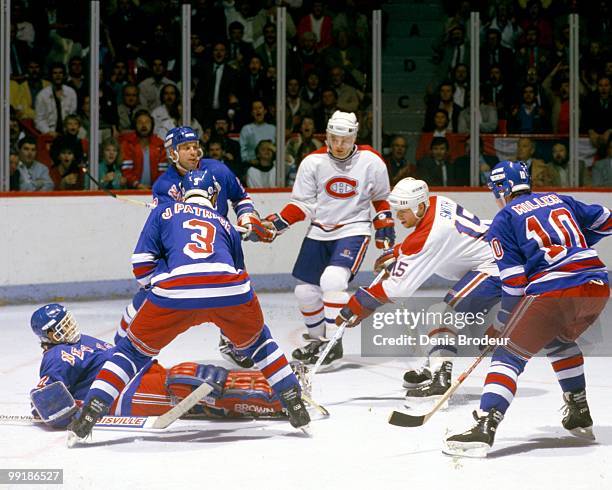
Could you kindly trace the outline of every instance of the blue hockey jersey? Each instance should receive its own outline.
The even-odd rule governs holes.
[[[217,160],[211,159],[201,159],[199,163],[199,169],[203,170],[210,169],[221,186],[221,190],[217,200],[217,211],[223,216],[227,217],[229,211],[228,204],[228,200],[231,201],[237,217],[246,212],[253,212],[254,208],[252,200],[234,173],[223,163]],[[171,165],[166,172],[159,177],[154,184],[152,190],[154,201],[157,205],[165,204],[179,200],[180,196],[179,184],[182,178],[174,165]]]
[[[147,299],[162,307],[178,309],[194,309],[242,305],[252,299],[253,293],[245,268],[240,235],[224,217],[210,208],[193,202],[185,203],[175,202],[159,206],[152,211],[142,231],[132,258],[134,275],[142,286],[151,285]]]
[[[602,238],[612,233],[612,222],[610,210],[600,205],[587,205],[568,196],[554,193],[532,193],[518,196],[502,209],[495,217],[487,235],[498,265],[502,282],[502,310],[509,313],[518,299],[526,294],[538,294],[580,285],[594,279],[608,282],[607,269],[592,246]]]

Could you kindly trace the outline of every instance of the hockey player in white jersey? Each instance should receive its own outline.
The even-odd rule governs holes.
[[[407,178],[398,182],[389,196],[389,201],[403,227],[415,229],[402,243],[384,252],[376,261],[375,268],[379,270],[393,266],[389,274],[374,286],[359,289],[351,298],[336,320],[337,324],[347,321],[349,327],[355,326],[378,307],[394,299],[411,297],[420,286],[434,274],[456,282],[445,297],[446,308],[459,312],[481,312],[489,309],[500,300],[501,292],[499,272],[485,237],[488,227],[474,215],[452,200],[444,196],[430,196],[428,186],[424,181]],[[407,399],[443,395],[450,386],[452,359],[456,353],[456,347],[445,340],[458,334],[454,327],[433,328],[429,335],[437,340],[430,343],[434,346],[430,352],[428,366],[421,370],[407,372],[404,376],[404,386],[410,388],[406,394]],[[495,335],[490,329],[488,335]]]
[[[295,359],[308,363],[315,363],[326,341],[326,327],[335,326],[335,319],[350,297],[346,291],[349,283],[358,271],[365,255],[371,235],[371,224],[375,229],[376,246],[382,249],[393,245],[395,238],[394,226],[387,198],[390,186],[386,166],[379,154],[371,146],[355,144],[358,126],[355,114],[336,111],[328,121],[325,146],[305,157],[298,170],[290,201],[280,212],[268,216],[264,222],[279,235],[287,230],[290,225],[309,218],[311,222],[293,270],[293,276],[299,280],[295,293],[307,330],[304,338],[307,342],[305,346],[297,349],[292,354]],[[343,357],[342,343],[338,341],[325,360],[326,364]],[[376,213],[372,220],[372,205]]]

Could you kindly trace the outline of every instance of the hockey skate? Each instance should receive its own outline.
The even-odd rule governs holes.
[[[308,435],[308,425],[310,422],[310,416],[301,397],[297,386],[294,386],[280,393],[279,396],[288,414],[290,423],[294,428],[298,428],[302,430]]]
[[[221,335],[219,343],[219,350],[223,358],[228,361],[244,369],[249,369],[254,366],[254,362],[250,357],[246,356],[241,356],[236,352],[234,347],[229,340],[225,336]]]
[[[463,433],[454,435],[446,439],[442,452],[446,455],[476,458],[482,458],[486,457],[488,452],[493,445],[497,427],[504,417],[502,413],[496,409],[492,409],[487,413],[474,411],[473,416],[476,421],[475,426]]]
[[[586,394],[585,389],[577,392],[565,392],[563,396],[565,403],[563,409],[564,417],[561,422],[564,428],[574,435],[581,438],[591,440],[595,440],[595,436],[592,429],[593,424],[586,398]]]
[[[426,383],[432,379],[432,375],[428,363],[419,368],[410,370],[405,372],[403,378],[403,384],[402,384],[404,388],[415,388],[420,386]]]
[[[295,349],[292,353],[292,358],[307,364],[315,364],[317,361],[320,353],[324,350],[329,339],[322,337],[318,338],[310,337],[307,333],[302,336],[308,343],[303,347]],[[325,365],[329,365],[334,361],[343,358],[343,352],[342,339],[340,339],[334,345],[322,364]]]
[[[408,389],[405,395],[406,400],[405,405],[410,408],[416,405],[422,404],[424,402],[435,402],[450,389],[452,370],[452,361],[444,361],[439,370],[434,373],[431,381],[422,384],[416,388]],[[442,408],[447,408],[448,402]]]
[[[70,423],[67,428],[67,443],[68,447],[73,447],[75,444],[83,442],[90,436],[94,426],[98,420],[108,413],[109,407],[100,398],[93,398],[82,410],[79,416]]]

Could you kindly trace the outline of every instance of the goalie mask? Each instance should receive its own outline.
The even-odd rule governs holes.
[[[42,344],[61,344],[65,343],[72,344],[78,342],[81,336],[80,332],[72,314],[61,304],[54,303],[45,305],[34,312],[31,318],[31,327],[34,334],[38,336]]]
[[[221,189],[220,185],[210,170],[190,170],[183,178],[180,184],[181,190],[185,201],[190,198],[195,197],[203,198],[205,201],[203,204],[215,209],[218,195]]]
[[[355,114],[339,111],[335,111],[327,123],[326,139],[326,143],[328,147],[330,156],[338,161],[343,162],[349,159],[355,151],[355,144],[358,128],[358,123]]]
[[[193,169],[197,168],[199,161],[203,156],[203,151],[200,146],[198,134],[194,129],[188,126],[181,126],[169,130],[165,138],[164,146],[171,161],[178,167],[186,172]],[[179,146],[189,143],[194,143],[195,153],[183,155],[183,161],[181,161],[179,153]]]

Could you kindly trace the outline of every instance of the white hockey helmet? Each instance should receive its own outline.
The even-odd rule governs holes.
[[[388,201],[392,209],[397,211],[405,209],[411,209],[417,217],[418,208],[421,203],[425,204],[426,209],[429,204],[429,191],[427,182],[409,177],[401,180],[395,185],[388,197]]]
[[[354,113],[349,113],[336,110],[327,122],[327,133],[340,136],[352,136],[356,137],[359,125],[356,117]]]

